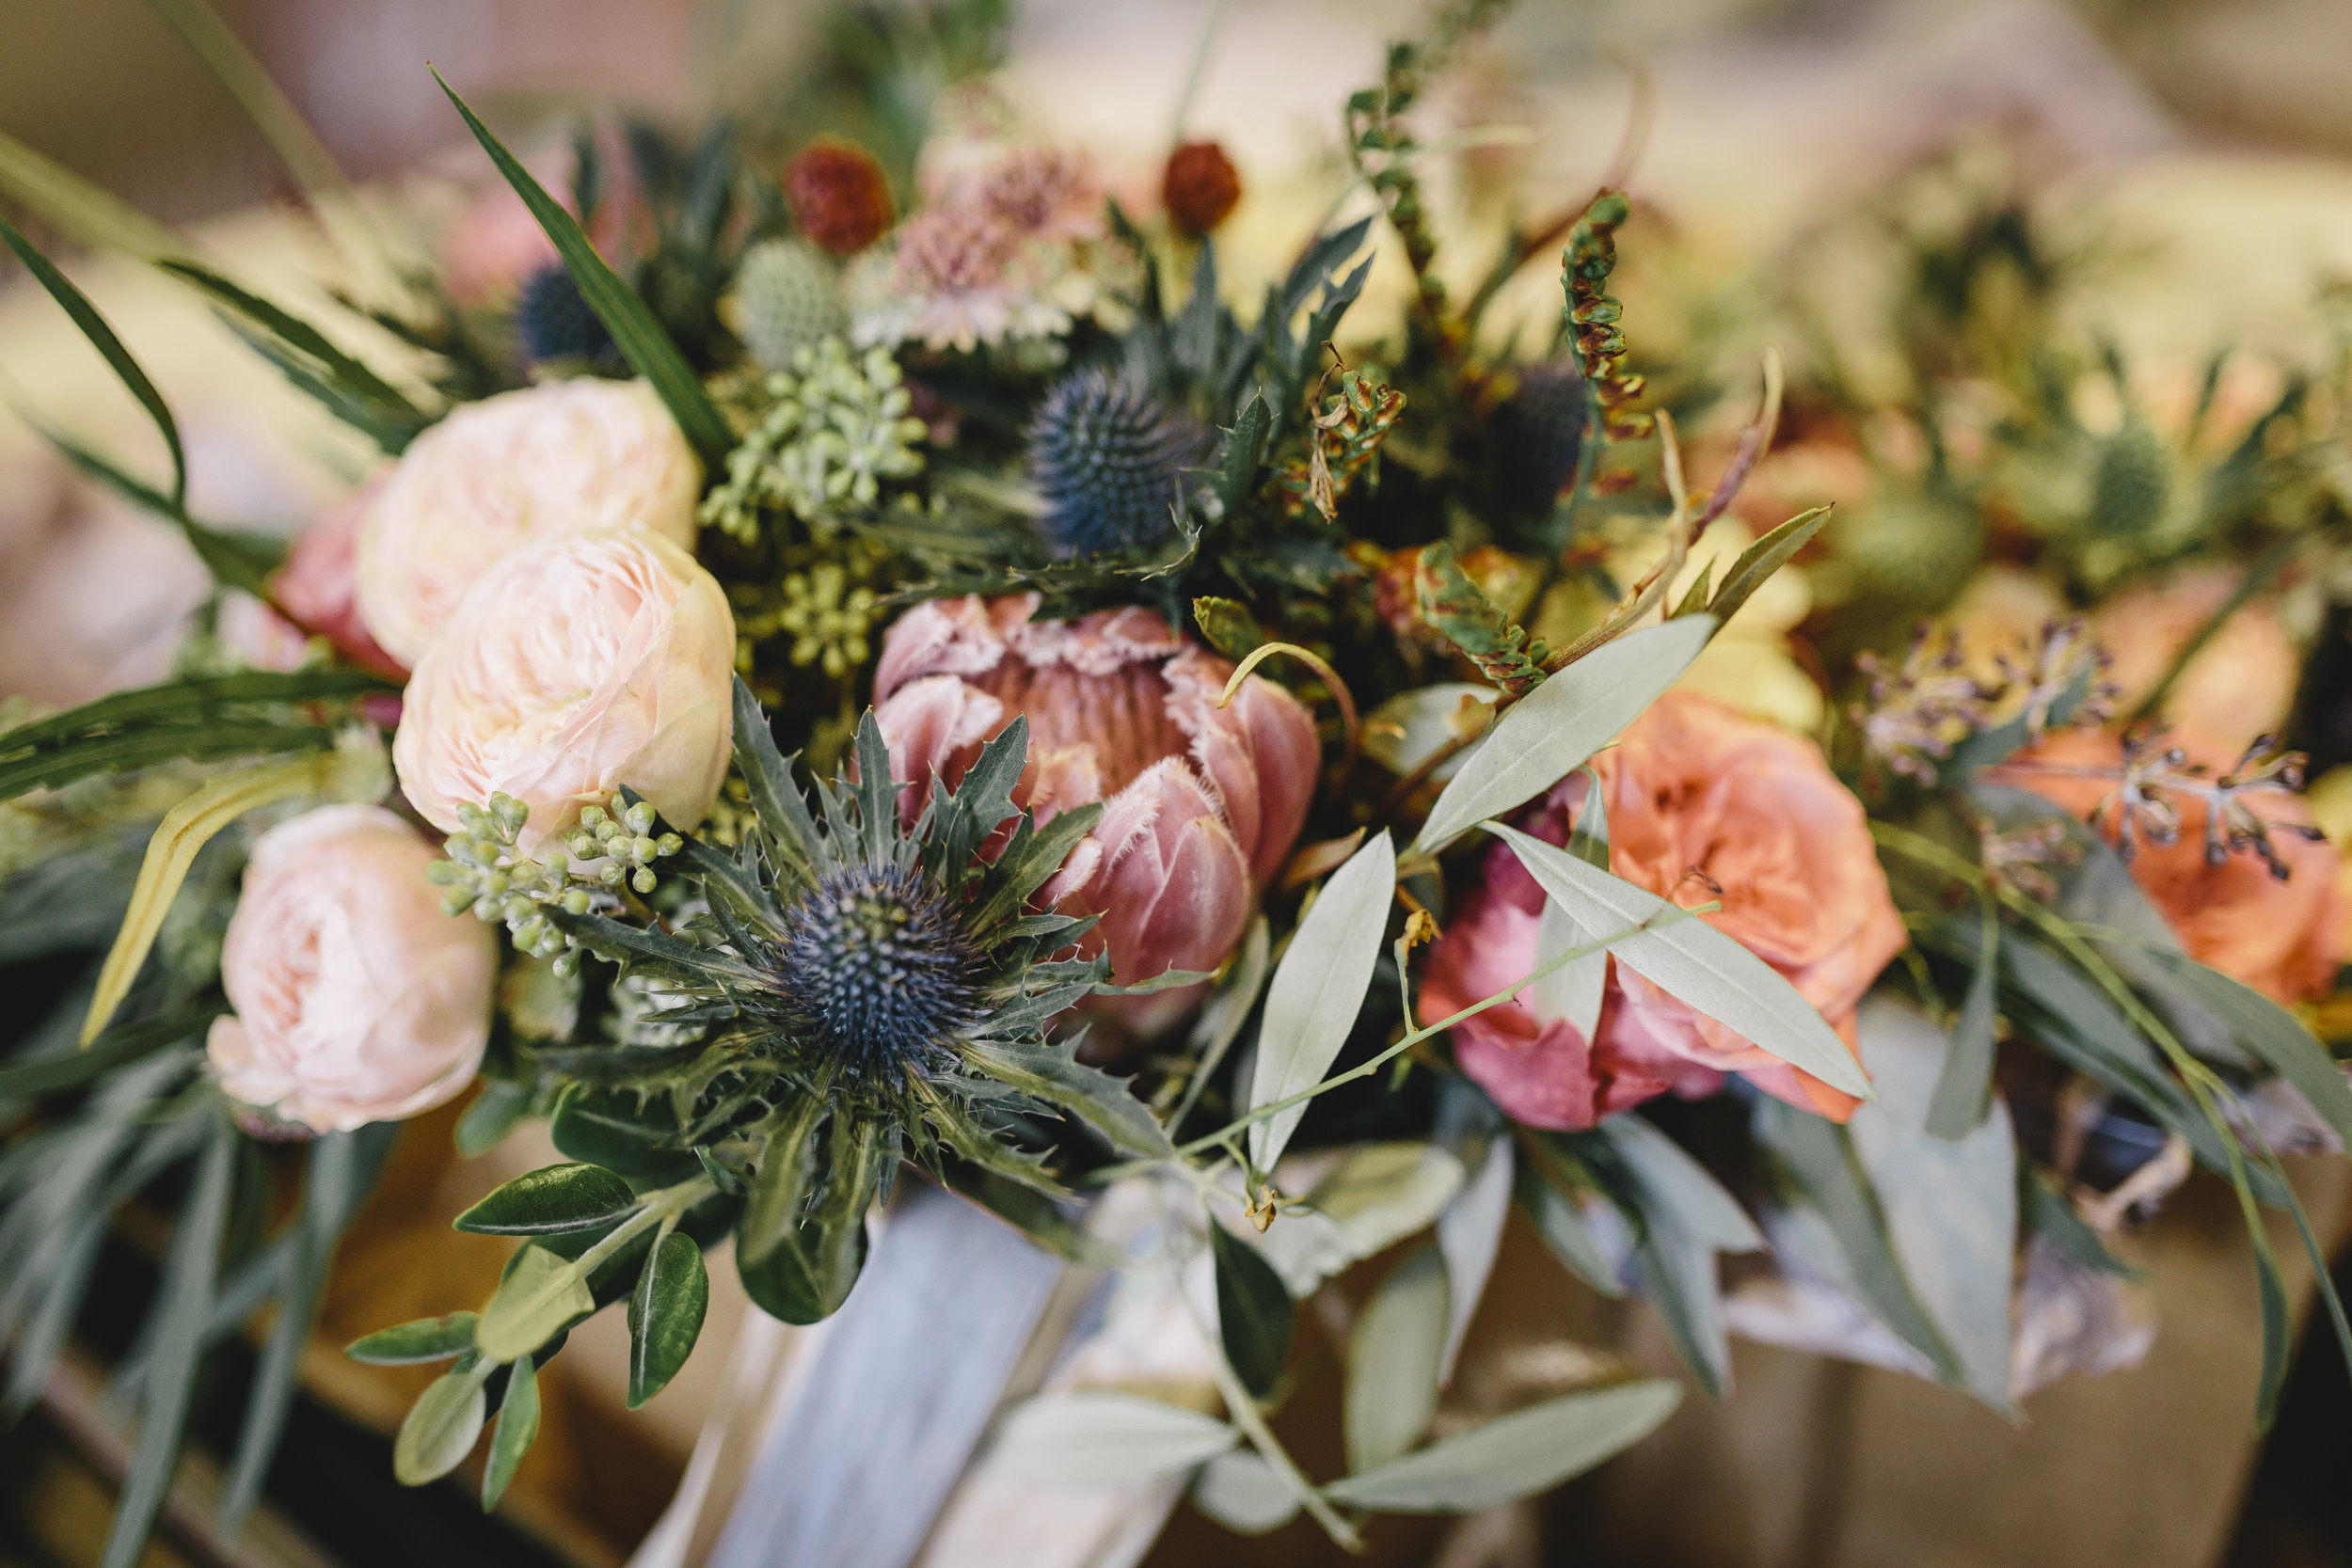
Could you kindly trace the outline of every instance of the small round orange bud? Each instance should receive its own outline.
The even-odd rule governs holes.
[[[781,182],[800,231],[822,250],[836,256],[851,255],[871,244],[890,226],[895,211],[886,175],[873,155],[854,143],[833,137],[819,137],[792,159],[786,169]]]
[[[1183,232],[1197,237],[1209,233],[1230,214],[1241,196],[1241,183],[1235,167],[1216,142],[1203,141],[1181,145],[1170,155],[1164,170],[1162,198],[1170,221]]]

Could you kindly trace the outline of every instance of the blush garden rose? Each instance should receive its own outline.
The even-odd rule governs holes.
[[[315,809],[272,828],[256,843],[222,952],[222,982],[235,1013],[214,1021],[207,1053],[229,1095],[285,1120],[323,1132],[405,1117],[453,1099],[472,1079],[486,1043],[498,955],[496,940],[478,921],[447,917],[423,872],[436,853],[401,817],[377,806],[338,805]]]
[[[460,808],[506,793],[530,809],[516,844],[528,855],[550,833],[569,830],[585,803],[603,802],[622,784],[634,788],[680,829],[700,823],[719,790],[730,749],[734,624],[722,587],[688,552],[658,533],[633,529],[556,538],[513,554],[491,569],[456,608],[406,689],[392,756],[402,788],[420,814],[449,832],[460,830]]]
[[[545,538],[641,527],[691,549],[701,474],[698,461],[658,396],[647,385],[580,378],[507,392],[460,408],[418,437],[399,461],[360,526],[358,604],[367,628],[393,657],[413,670],[472,583],[508,553]]]

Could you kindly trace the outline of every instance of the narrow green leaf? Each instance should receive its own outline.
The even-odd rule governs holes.
[[[1214,1259],[1220,1337],[1227,1358],[1245,1386],[1261,1399],[1268,1396],[1279,1378],[1288,1354],[1295,1307],[1278,1273],[1249,1245],[1213,1222],[1207,1228]]]
[[[527,1356],[574,1322],[594,1312],[596,1302],[579,1266],[536,1244],[525,1244],[511,1262],[510,1269],[475,1326],[475,1341],[483,1355],[492,1362],[506,1363]]]
[[[0,1102],[72,1088],[200,1034],[217,1013],[213,1009],[199,1009],[132,1026],[118,1026],[88,1048],[11,1062],[0,1068]]]
[[[222,1529],[233,1537],[261,1497],[269,1464],[276,1453],[295,1390],[302,1352],[310,1340],[335,1253],[357,1211],[373,1186],[399,1131],[397,1123],[382,1121],[349,1132],[327,1132],[312,1143],[304,1171],[300,1205],[289,1227],[289,1245],[277,1293],[277,1309],[254,1373],[234,1459],[223,1487],[218,1514]]]
[[[1927,1126],[1948,1049],[1940,1032],[1907,1006],[1883,995],[1866,1000],[1856,1022],[1861,1054],[1880,1091],[1879,1101],[1857,1109],[1847,1129],[1851,1148],[1870,1185],[1904,1281],[1955,1360],[1953,1382],[1997,1414],[2010,1415],[2011,1315],[2017,1237],[2015,1145],[2006,1106],[1995,1100],[1974,1129],[1958,1141],[1936,1135]]]
[[[82,473],[133,503],[173,522],[215,581],[265,599],[270,598],[269,575],[286,560],[287,542],[272,536],[209,526],[194,518],[173,499],[130,476],[117,465],[82,445],[21,406],[16,411],[44,439]]]
[[[353,199],[348,180],[291,100],[269,76],[266,70],[219,17],[199,0],[148,0],[151,8],[206,66],[263,136],[303,192],[316,203],[328,198]]]
[[[1015,1476],[1056,1486],[1119,1486],[1182,1472],[1234,1448],[1240,1439],[1232,1427],[1197,1411],[1132,1395],[1102,1391],[1078,1391],[1040,1396],[1015,1407],[1004,1419],[989,1457],[991,1465]]]
[[[453,1143],[461,1158],[476,1158],[500,1145],[528,1113],[532,1100],[531,1086],[511,1080],[484,1080],[478,1093],[462,1113],[453,1131]]]
[[[1387,925],[1395,880],[1395,855],[1385,830],[1354,854],[1324,884],[1272,976],[1265,999],[1248,1101],[1251,1109],[1274,1104],[1311,1088],[1323,1079],[1352,1029],[1370,984]],[[1250,1160],[1262,1170],[1273,1167],[1307,1108],[1302,1102],[1253,1125],[1248,1132]]]
[[[1983,909],[1983,938],[1977,967],[1970,979],[1928,1113],[1924,1129],[1934,1136],[1953,1143],[1963,1139],[1982,1122],[1991,1105],[1993,1075],[1996,1053],[1995,1015],[1999,923],[1990,900]]]
[[[175,514],[184,508],[186,486],[185,457],[176,422],[157,388],[86,295],[69,280],[5,217],[0,217],[0,243],[5,243],[64,311],[147,412],[164,439],[174,469],[168,503]]]
[[[1717,624],[1711,616],[1692,615],[1627,634],[1553,674],[1503,714],[1438,797],[1414,845],[1432,852],[1468,830],[1509,811],[1548,789],[1613,739],[1681,673],[1706,644]]]
[[[1551,1400],[1485,1423],[1374,1469],[1346,1477],[1326,1487],[1326,1495],[1342,1505],[1407,1513],[1476,1513],[1545,1491],[1601,1463],[1653,1432],[1679,1404],[1682,1390],[1670,1380],[1651,1379]]]
[[[1486,1152],[1472,1177],[1440,1214],[1437,1226],[1437,1242],[1447,1270],[1450,1291],[1450,1315],[1439,1369],[1442,1381],[1450,1382],[1468,1328],[1491,1275],[1509,1211],[1515,1164],[1512,1145],[1506,1137],[1490,1139]]]
[[[403,1365],[430,1363],[453,1358],[473,1348],[477,1313],[462,1311],[429,1319],[417,1320],[368,1335],[345,1347],[344,1354],[349,1359],[368,1365]]]
[[[453,1229],[481,1234],[524,1236],[569,1234],[585,1231],[603,1232],[639,1206],[637,1196],[622,1178],[594,1164],[558,1164],[530,1172],[497,1188],[453,1221]]]
[[[137,1436],[100,1559],[100,1568],[130,1568],[139,1560],[177,1465],[188,1418],[230,1201],[239,1135],[225,1117],[214,1112],[215,1123],[167,1247],[152,1315],[154,1326]]]
[[[485,1513],[495,1508],[537,1433],[542,1414],[534,1360],[527,1356],[512,1364],[482,1482],[482,1505]]]
[[[1436,1413],[1450,1312],[1446,1268],[1435,1246],[1423,1243],[1392,1269],[1358,1316],[1349,1338],[1343,1419],[1347,1462],[1351,1472],[1368,1472],[1401,1456],[1422,1438]]]
[[[402,1485],[421,1486],[453,1470],[472,1449],[486,1418],[486,1402],[482,1377],[476,1370],[446,1372],[427,1387],[408,1412],[396,1436],[393,1452],[394,1476]]]
[[[662,1390],[687,1360],[699,1338],[708,1302],[708,1280],[700,1248],[690,1236],[671,1229],[650,1250],[627,1311],[631,1342],[628,1407],[635,1409]]]
[[[1281,1527],[1298,1514],[1301,1501],[1295,1490],[1257,1453],[1236,1449],[1213,1457],[1202,1465],[1192,1486],[1192,1500],[1202,1513],[1227,1529],[1245,1536],[1263,1535]]]
[[[2065,1258],[2083,1268],[2132,1282],[2143,1277],[2142,1272],[2118,1258],[2081,1217],[2074,1203],[2055,1187],[2044,1174],[2021,1156],[2018,1166],[2021,1223],[2049,1243]]]
[[[1596,1131],[1599,1143],[1619,1164],[1625,1190],[1615,1195],[1638,1223],[1633,1270],[1644,1291],[1660,1315],[1684,1362],[1711,1398],[1722,1400],[1729,1387],[1729,1357],[1715,1254],[1762,1250],[1765,1242],[1744,1212],[1704,1167],[1642,1117],[1622,1115],[1604,1120]]]
[[[2290,1305],[2277,1259],[2265,1231],[2258,1223],[2249,1223],[2249,1232],[2255,1253],[2262,1335],[2262,1350],[2256,1405],[2256,1432],[2267,1433],[2275,1420],[2293,1346]]]
[[[2347,1147],[2352,1148],[2352,1089],[2338,1060],[2295,1016],[2266,997],[2229,976],[2185,957],[2158,953],[2153,957],[2204,1006],[2219,1018],[2249,1053],[2291,1084]]]
[[[1773,1099],[1759,1096],[1753,1109],[1756,1141],[1773,1154],[1803,1199],[1824,1221],[1845,1261],[1848,1282],[1875,1318],[1924,1356],[1945,1382],[1956,1381],[1961,1371],[1957,1358],[1919,1303],[1895,1252],[1874,1191],[1853,1157],[1847,1129]]]
[[[434,75],[482,147],[542,227],[578,285],[582,299],[605,325],[624,357],[655,388],[709,472],[720,472],[736,439],[695,373],[646,304],[597,253],[578,222],[537,182],[435,71]]]
[[[1843,1040],[1788,981],[1740,943],[1700,920],[1684,919],[1629,936],[1610,948],[1615,958],[1682,1002],[1730,1028],[1756,1046],[1843,1092],[1867,1100],[1871,1093],[1867,1078]],[[1675,908],[1654,895],[1596,868],[1565,851],[1501,823],[1488,823],[1486,828],[1507,844],[1550,898],[1558,901],[1586,929],[1605,933],[1656,919]]]
[[[1257,1241],[1257,1249],[1280,1274],[1294,1299],[1306,1300],[1324,1280],[1436,1222],[1465,1186],[1463,1164],[1451,1151],[1421,1139],[1361,1145],[1348,1151],[1296,1204],[1286,1205],[1280,1221]]]
[[[1720,624],[1728,622],[1758,587],[1817,535],[1826,522],[1831,509],[1823,505],[1797,515],[1759,538],[1737,558],[1707,609]]]
[[[1598,1240],[1594,1236],[1578,1201],[1552,1172],[1553,1163],[1540,1157],[1549,1149],[1548,1144],[1538,1150],[1538,1157],[1519,1163],[1515,1184],[1516,1199],[1554,1256],[1585,1284],[1606,1297],[1621,1298],[1626,1292]]]
[[[79,245],[90,248],[113,248],[146,261],[188,252],[188,243],[167,228],[14,138],[0,134],[0,191]]]

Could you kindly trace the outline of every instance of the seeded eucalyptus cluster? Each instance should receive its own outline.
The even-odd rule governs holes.
[[[858,727],[853,779],[817,783],[812,810],[747,686],[735,686],[735,760],[755,816],[733,851],[664,828],[646,803],[625,798],[580,831],[588,865],[515,863],[518,808],[493,800],[453,843],[450,901],[546,927],[531,950],[560,942],[610,960],[656,1005],[583,1069],[557,1106],[550,1132],[572,1161],[509,1182],[459,1220],[459,1228],[525,1239],[497,1294],[478,1317],[401,1325],[352,1348],[360,1360],[457,1358],[412,1414],[396,1463],[404,1481],[429,1480],[461,1460],[484,1421],[494,1378],[511,1399],[573,1323],[626,1295],[633,1338],[631,1403],[655,1393],[691,1350],[708,1291],[699,1250],[733,1231],[738,1268],[752,1300],[786,1322],[814,1323],[841,1306],[864,1265],[866,1213],[908,1161],[1067,1252],[1084,1244],[1049,1200],[1063,1194],[1042,1124],[1074,1116],[1120,1155],[1168,1155],[1167,1133],[1123,1083],[1076,1060],[1078,1032],[1051,1026],[1089,992],[1110,992],[1108,959],[1073,956],[1092,920],[1039,910],[1040,893],[1096,820],[1099,805],[1065,812],[1041,827],[1011,800],[1026,758],[1026,721],[1009,724],[953,790],[937,784],[910,823],[873,715]],[[674,924],[620,904],[613,865],[633,890],[656,855],[679,884],[663,898]],[[1203,978],[1174,972],[1154,986]]]
[[[657,820],[653,806],[624,792],[614,794],[608,807],[587,806],[564,846],[535,860],[520,851],[516,841],[529,816],[525,803],[502,793],[493,794],[486,805],[460,805],[461,832],[446,840],[447,859],[428,866],[428,877],[444,888],[443,910],[453,917],[469,911],[483,922],[503,921],[520,952],[551,960],[558,977],[570,979],[580,963],[573,941],[548,920],[550,910],[583,915],[601,906],[618,908],[625,889],[643,897],[658,887],[655,861],[677,853],[685,841],[674,832],[651,837]]]

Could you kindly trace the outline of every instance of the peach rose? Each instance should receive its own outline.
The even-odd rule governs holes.
[[[2302,667],[2299,653],[2270,603],[2259,597],[2239,607],[2194,657],[2168,693],[2163,707],[2171,722],[2235,757],[2259,736],[2280,732],[2291,707]],[[2122,688],[2117,711],[2129,714],[2155,686],[2179,652],[2224,603],[2240,580],[2235,568],[2208,566],[2181,570],[2161,581],[2119,594],[2091,614],[2092,636],[2113,657],[2108,676]]]
[[[367,627],[392,657],[414,669],[459,599],[499,560],[524,545],[553,536],[643,527],[691,548],[701,474],[698,461],[659,397],[646,384],[583,378],[518,389],[462,406],[417,438],[401,458],[360,525],[358,604]]]
[[[730,750],[734,626],[723,589],[687,552],[659,534],[634,530],[562,536],[514,553],[492,568],[459,604],[408,684],[392,755],[402,788],[417,811],[450,832],[460,828],[459,807],[503,791],[530,808],[517,844],[527,855],[550,833],[568,831],[583,804],[604,800],[622,784],[637,790],[680,828],[699,823],[718,792]]]
[[[246,867],[241,899],[227,929],[221,966],[223,986],[236,1013],[214,1021],[207,1053],[230,1096],[322,1132],[408,1117],[452,1099],[473,1078],[487,1040],[498,957],[495,938],[481,922],[446,916],[423,873],[436,852],[396,815],[374,805],[334,805],[315,809],[278,825],[259,838]]]
[[[1723,909],[1701,917],[1772,964],[1852,1046],[1855,1008],[1875,978],[1908,941],[1856,799],[1833,777],[1816,744],[1692,693],[1668,691],[1593,763],[1602,782],[1613,874],[1679,904],[1719,901]],[[1843,1120],[1858,1102],[1690,1008],[1613,958],[1594,1041],[1570,1023],[1539,1020],[1527,992],[1453,1029],[1457,1060],[1518,1121],[1559,1129],[1579,1129],[1667,1089],[1704,1094],[1732,1070],[1788,1102]],[[1451,913],[1422,981],[1420,1015],[1433,1022],[1506,987],[1534,970],[1544,894],[1505,847],[1487,851],[1482,880]],[[1534,835],[1563,845],[1588,786],[1580,774],[1563,782],[1521,826]]]
[[[2347,899],[2339,885],[2340,856],[2334,846],[2293,832],[2273,833],[2270,841],[2291,874],[2280,880],[2253,853],[2232,853],[2217,867],[2204,860],[2205,806],[2201,800],[2171,795],[2182,815],[2178,839],[2169,847],[2141,842],[2129,865],[2135,879],[2193,958],[2284,1005],[2327,993],[2345,955]],[[2036,763],[2074,769],[2118,768],[2122,743],[2112,732],[2071,731],[2054,734],[1993,775],[1997,782],[2032,791],[2088,821],[2115,786],[2108,779],[2034,770]],[[2265,822],[2307,827],[2313,817],[2301,797],[2265,791],[2244,799]],[[2217,776],[2238,762],[2241,750],[2185,732],[2169,737]]]

